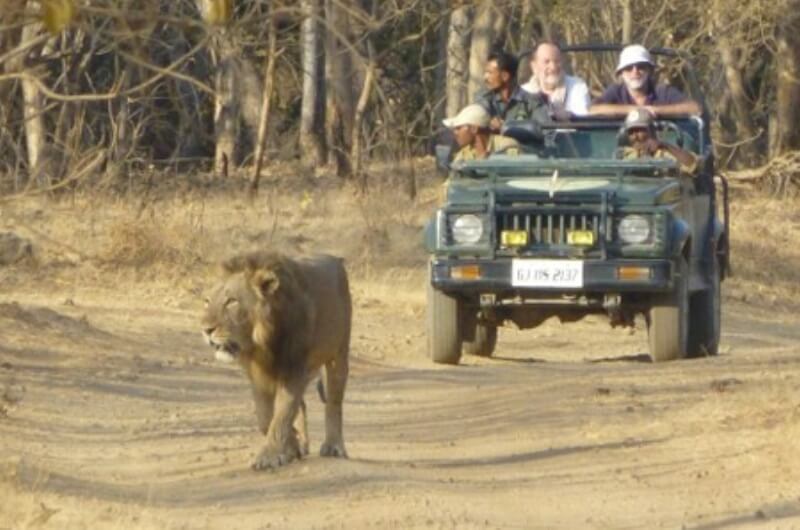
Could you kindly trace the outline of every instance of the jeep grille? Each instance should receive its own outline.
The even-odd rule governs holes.
[[[495,211],[494,218],[495,250],[502,254],[518,255],[595,257],[605,259],[608,245],[612,240],[612,207],[608,193],[588,193],[557,197],[555,201],[549,194],[495,194],[491,197],[492,201],[491,208]],[[502,230],[525,230],[528,235],[528,245],[522,248],[504,249],[500,244]],[[590,230],[594,236],[594,244],[590,248],[568,245],[567,235],[570,230]]]
[[[543,213],[517,213],[513,214],[497,214],[497,227],[498,233],[504,230],[525,230],[528,234],[529,240],[533,246],[544,245],[567,245],[567,232],[571,230],[589,230],[594,234],[594,240],[597,244],[601,237],[601,216],[597,214],[582,214],[560,213],[547,214]],[[602,231],[604,236],[609,231]]]

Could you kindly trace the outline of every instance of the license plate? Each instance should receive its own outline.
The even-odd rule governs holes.
[[[512,262],[512,276],[511,280],[512,286],[519,287],[579,288],[583,286],[583,261],[573,260],[552,260],[516,259]]]

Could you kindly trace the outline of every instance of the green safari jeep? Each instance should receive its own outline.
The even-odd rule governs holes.
[[[534,327],[553,315],[568,323],[592,313],[608,314],[611,325],[633,326],[635,314],[643,313],[647,323],[651,358],[656,362],[717,353],[720,337],[720,285],[729,270],[727,182],[714,175],[714,161],[703,119],[689,116],[656,123],[660,137],[695,153],[700,161],[696,177],[682,175],[676,161],[667,159],[618,159],[622,120],[588,119],[542,126],[543,142],[537,154],[494,155],[484,160],[450,164],[446,198],[425,228],[425,243],[430,256],[430,280],[428,286],[428,326],[429,354],[435,363],[457,364],[463,352],[488,357],[495,349],[498,327],[510,321],[522,329]]]

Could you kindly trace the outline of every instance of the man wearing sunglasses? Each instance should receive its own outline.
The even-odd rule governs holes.
[[[589,110],[592,115],[625,115],[637,108],[644,108],[654,117],[667,117],[679,115],[699,115],[703,111],[697,102],[689,98],[674,86],[663,84],[657,86],[655,78],[655,64],[650,53],[644,46],[636,44],[625,47],[621,52],[616,74],[621,82],[611,85],[594,101]]]

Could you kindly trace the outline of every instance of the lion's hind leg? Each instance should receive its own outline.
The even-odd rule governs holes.
[[[309,453],[309,443],[307,423],[307,418],[306,405],[304,401],[301,401],[293,424],[293,428],[301,456],[307,456]]]
[[[343,411],[342,407],[349,369],[347,351],[347,345],[344,345],[344,352],[335,359],[325,364],[325,416],[326,438],[320,449],[320,455],[324,457],[337,457],[346,458],[347,454],[344,443],[343,434]]]

